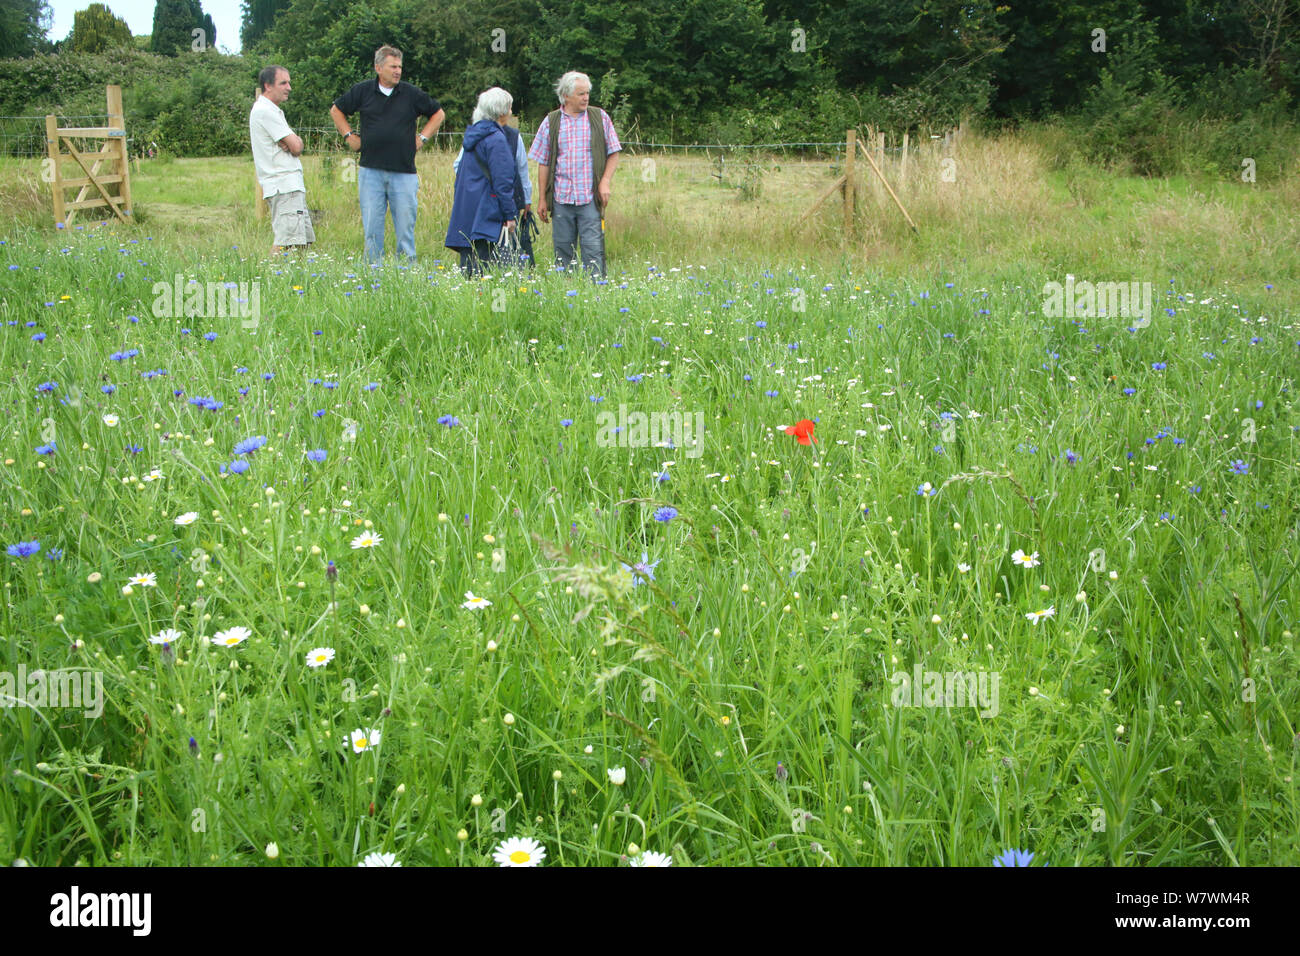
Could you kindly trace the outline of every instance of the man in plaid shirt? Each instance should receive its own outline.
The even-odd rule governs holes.
[[[575,246],[580,243],[584,268],[604,279],[606,273],[603,232],[605,211],[611,195],[612,178],[617,167],[621,145],[607,112],[588,106],[591,84],[587,75],[572,70],[561,77],[555,89],[562,108],[551,112],[539,127],[529,155],[539,165],[537,213],[543,222],[548,222],[553,214],[552,236],[557,264],[567,270],[575,260]]]

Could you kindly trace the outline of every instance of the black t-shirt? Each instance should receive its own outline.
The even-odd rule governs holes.
[[[355,85],[335,101],[334,105],[345,115],[360,114],[361,122],[360,166],[370,168],[403,173],[415,173],[415,121],[418,117],[435,115],[441,108],[439,103],[421,89],[401,80],[388,96],[379,90],[378,78],[374,77]]]

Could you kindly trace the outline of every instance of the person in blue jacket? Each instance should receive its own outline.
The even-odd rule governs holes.
[[[508,91],[495,87],[482,93],[464,136],[463,155],[456,175],[453,203],[445,246],[460,252],[461,268],[471,275],[479,273],[496,255],[496,246],[506,233],[513,233],[518,212],[514,197],[515,161],[502,128],[512,109],[513,101]]]

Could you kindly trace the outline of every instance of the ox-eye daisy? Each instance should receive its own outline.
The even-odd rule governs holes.
[[[1054,605],[1046,609],[1038,611],[1026,613],[1026,617],[1030,622],[1036,626],[1039,621],[1049,617],[1055,616],[1055,608]]]
[[[311,650],[307,653],[306,660],[307,666],[315,668],[324,666],[334,659],[335,653],[334,648],[324,647],[319,647]]]
[[[1026,555],[1022,549],[1017,549],[1012,556],[1013,562],[1025,568],[1033,568],[1040,565],[1039,557],[1039,553],[1035,551],[1030,555]]]
[[[128,583],[134,586],[139,586],[152,587],[156,586],[156,578],[155,573],[151,572],[134,575]]]
[[[178,516],[174,519],[174,524],[181,526],[187,526],[193,524],[199,517],[197,512],[190,511]]]
[[[501,842],[492,854],[494,859],[501,867],[535,867],[546,857],[545,847],[532,838],[512,837]]]
[[[652,851],[647,851],[629,860],[629,865],[635,867],[670,867],[672,863],[672,857],[668,855]]]
[[[174,643],[183,637],[183,633],[175,629],[169,628],[163,630],[149,638],[150,642],[154,644],[169,644]]]
[[[355,753],[360,753],[371,749],[380,743],[381,735],[378,730],[357,728],[350,734],[350,741]]]
[[[482,609],[490,606],[492,602],[482,597],[476,597],[469,591],[465,592],[466,600],[462,605],[463,608],[470,609]]]
[[[378,533],[367,530],[353,539],[350,544],[353,549],[368,548],[372,548],[381,543],[383,539]]]
[[[224,631],[217,632],[211,640],[212,645],[231,647],[236,646],[249,638],[252,634],[251,630],[243,626],[236,626]]]
[[[392,853],[386,853],[372,852],[365,857],[364,860],[357,864],[360,867],[400,867],[403,865],[396,859],[396,855]]]

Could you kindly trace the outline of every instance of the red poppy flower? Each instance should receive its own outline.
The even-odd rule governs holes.
[[[786,434],[795,436],[799,444],[807,446],[817,441],[813,434],[815,422],[805,419],[800,421],[795,425],[785,428]]]

